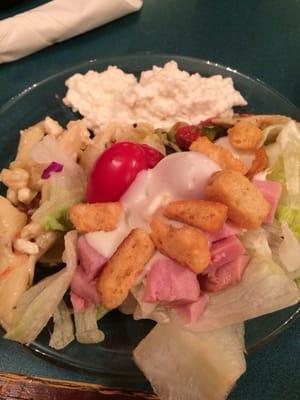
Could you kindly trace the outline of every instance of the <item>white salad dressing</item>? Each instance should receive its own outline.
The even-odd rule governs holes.
[[[86,236],[88,243],[101,254],[108,258],[112,255],[122,241],[128,234],[131,229],[136,228],[142,228],[149,231],[149,224],[153,215],[162,207],[172,200],[193,199],[201,199],[204,187],[212,174],[221,169],[216,163],[207,157],[199,153],[193,152],[183,152],[170,155],[161,160],[153,169],[140,172],[134,181],[121,199],[124,211],[124,215],[117,229],[110,232],[98,232],[88,233]]]
[[[239,150],[232,146],[227,135],[216,140],[215,143],[216,144],[220,146],[229,150],[235,158],[240,159],[245,165],[248,169],[250,168],[255,157],[255,155],[253,151]]]

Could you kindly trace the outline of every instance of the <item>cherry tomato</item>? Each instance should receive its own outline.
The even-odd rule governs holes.
[[[183,150],[188,150],[190,146],[198,137],[203,135],[202,134],[201,130],[198,126],[192,125],[185,125],[187,126],[182,126],[177,129],[176,134],[176,142],[179,147]]]
[[[148,168],[146,153],[142,146],[138,144],[130,142],[121,142],[111,146],[103,153],[100,156],[95,163],[88,181],[87,194],[87,201],[90,203],[101,202],[118,201],[133,181],[140,171]]]
[[[141,147],[144,149],[146,157],[147,163],[148,168],[153,168],[163,157],[164,159],[164,154],[163,154],[159,151],[153,147],[146,144],[141,144]]]

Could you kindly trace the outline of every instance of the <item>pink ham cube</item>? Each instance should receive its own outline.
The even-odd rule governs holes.
[[[215,270],[214,274],[207,275],[203,275],[199,277],[201,289],[210,292],[216,292],[234,285],[238,283],[242,278],[244,272],[250,260],[250,256],[243,254],[230,262],[220,266]]]
[[[253,179],[252,182],[261,192],[265,198],[269,203],[271,205],[271,209],[267,217],[264,222],[267,224],[271,224],[273,223],[276,211],[280,198],[282,190],[282,185],[278,182],[271,181],[265,180],[266,181],[255,179]]]
[[[106,258],[99,253],[92,247],[89,244],[84,235],[78,239],[77,246],[78,255],[80,262],[81,266],[84,270],[88,281],[92,281],[99,273],[102,268],[106,262]]]
[[[176,307],[176,309],[189,323],[193,323],[197,322],[200,316],[203,312],[208,302],[209,298],[208,294],[202,293],[201,293],[199,297],[195,302],[188,304]]]
[[[156,261],[146,276],[146,284],[143,301],[148,302],[161,302],[165,304],[180,304],[180,305],[196,301],[199,298],[200,292],[199,282],[195,273],[170,259],[164,257],[163,259]]]
[[[231,236],[224,239],[216,241],[217,242],[212,243],[210,251],[211,251],[211,263],[205,271],[212,267],[216,268],[233,260],[245,253],[245,249],[239,239],[235,236]]]
[[[89,281],[86,274],[84,270],[79,266],[76,270],[72,279],[71,286],[71,291],[86,301],[95,304],[99,303],[99,299],[98,294],[96,288],[96,281]]]
[[[231,223],[227,222],[225,222],[221,229],[218,231],[217,232],[208,234],[208,239],[209,237],[210,242],[214,242],[238,234],[242,230]]]

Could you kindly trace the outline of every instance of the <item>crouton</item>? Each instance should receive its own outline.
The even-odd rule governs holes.
[[[255,151],[255,157],[253,161],[251,166],[246,175],[249,179],[251,179],[258,173],[265,170],[268,166],[268,159],[267,155],[263,146],[262,146]]]
[[[77,204],[72,207],[69,214],[70,219],[77,231],[86,233],[87,232],[91,232],[103,230],[104,231],[110,231],[114,230],[117,226],[121,215],[122,210],[121,203],[117,202],[108,202],[106,203],[92,203],[94,204],[83,203]]]
[[[155,249],[154,245],[148,233],[141,229],[133,229],[127,237],[123,241],[110,259],[103,268],[97,280],[96,286],[101,303],[106,309],[113,309],[119,306],[127,298],[130,289],[134,286],[136,279],[143,269],[154,253]]]
[[[204,193],[207,199],[215,201],[220,201],[228,206],[228,218],[239,227],[249,229],[258,229],[268,215],[270,210],[270,206],[259,190],[243,175],[235,171],[226,171],[219,171],[212,175],[204,191]]]
[[[249,121],[244,121],[242,120],[234,125],[232,128],[228,129],[228,134],[229,140],[232,146],[237,149],[244,150],[254,150],[258,144],[261,140],[263,135],[262,130],[253,123]]]
[[[221,229],[226,220],[227,216],[228,207],[222,203],[203,200],[184,200],[180,201],[174,201],[169,203],[164,210],[164,215],[169,218],[173,219],[204,230],[211,233],[216,232]]]
[[[191,145],[189,150],[199,152],[210,158],[214,161],[223,169],[225,169],[237,171],[243,174],[247,173],[247,169],[243,162],[237,158],[235,158],[231,152],[227,149],[226,149],[221,146],[217,145],[211,142],[207,137],[203,136],[194,141]]]
[[[188,268],[197,274],[201,272],[209,265],[210,261],[209,241],[206,235],[199,230],[185,225],[179,229],[165,223],[162,219],[156,217],[152,219],[150,226],[152,231],[151,236],[155,244],[159,251],[180,264]]]

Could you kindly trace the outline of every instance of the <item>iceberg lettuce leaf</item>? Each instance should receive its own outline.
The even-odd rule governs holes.
[[[70,284],[77,265],[77,258],[76,249],[77,235],[76,231],[71,231],[65,235],[65,250],[63,260],[67,266],[57,273],[39,282],[24,293],[17,305],[14,321],[7,332],[5,338],[17,341],[21,343],[28,344],[34,340],[46,325],[48,321],[54,313],[62,299]]]
[[[54,328],[50,339],[49,346],[55,349],[59,350],[64,348],[74,340],[74,328],[72,319],[70,311],[64,301],[62,300],[55,311],[53,315]]]
[[[283,188],[283,189],[279,205],[276,211],[276,219],[280,222],[287,222],[288,226],[300,241],[300,134],[298,126],[294,121],[291,121],[286,124],[278,135],[276,143],[280,148],[280,156],[268,172],[267,178],[281,183]]]
[[[195,400],[225,400],[236,381],[245,371],[246,365],[244,354],[244,329],[242,324],[204,333],[194,333],[186,331],[173,324],[157,324],[152,330],[138,345],[134,352],[134,360],[150,382],[155,392],[161,400],[178,400],[182,399]]]
[[[75,311],[74,314],[76,334],[76,338],[79,343],[85,343],[85,344],[102,342],[105,338],[104,333],[98,328],[97,324],[97,320],[101,318],[105,315],[107,311],[102,308],[101,310],[94,305],[90,305],[88,308],[82,311]]]
[[[209,303],[203,313],[195,324],[187,326],[187,328],[196,331],[208,331],[244,321],[282,309],[298,303],[300,299],[300,292],[296,285],[282,269],[279,265],[273,262],[271,258],[258,255],[252,258],[246,270],[240,283],[232,287],[210,295]]]
[[[65,154],[53,136],[46,136],[33,150],[33,157],[35,161],[43,164],[48,163],[57,162],[64,167],[60,172],[52,174],[43,184],[43,190],[42,203],[32,216],[32,220],[42,225],[45,230],[54,230],[67,231],[73,228],[69,218],[68,212],[71,206],[80,202],[84,199],[86,191],[86,177],[81,167],[71,158]]]

